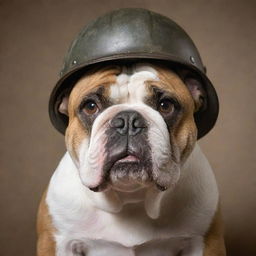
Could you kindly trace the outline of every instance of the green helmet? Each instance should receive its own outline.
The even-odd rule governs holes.
[[[156,60],[164,62],[173,66],[180,66],[190,70],[200,79],[207,94],[207,106],[204,110],[196,112],[194,116],[198,131],[198,139],[208,133],[214,125],[217,119],[218,113],[218,98],[214,88],[210,81],[205,74],[205,70],[198,51],[193,42],[186,32],[172,20],[159,14],[145,9],[128,8],[126,9],[121,9],[110,12],[98,18],[85,26],[77,37],[73,42],[65,58],[63,69],[60,73],[60,78],[52,92],[49,103],[49,112],[51,121],[57,130],[64,134],[68,123],[68,117],[59,112],[58,108],[64,93],[73,86],[86,70],[94,64],[106,62],[136,60]]]

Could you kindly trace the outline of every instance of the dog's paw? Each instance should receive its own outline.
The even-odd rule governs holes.
[[[77,241],[73,241],[72,244],[72,252],[73,256],[86,256],[86,250],[85,245],[82,241],[76,240]]]

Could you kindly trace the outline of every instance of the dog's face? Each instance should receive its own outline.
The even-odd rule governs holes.
[[[175,185],[180,175],[180,167],[192,150],[197,137],[197,131],[193,116],[195,111],[201,107],[204,94],[198,81],[191,77],[181,78],[175,73],[166,67],[157,65],[138,63],[128,67],[122,66],[105,66],[89,72],[76,83],[68,98],[64,98],[59,108],[60,112],[65,113],[69,116],[69,123],[65,135],[67,148],[78,169],[81,180],[84,185],[94,191],[101,191],[111,188],[117,190],[131,192],[143,187],[155,186],[160,190],[164,190]]]

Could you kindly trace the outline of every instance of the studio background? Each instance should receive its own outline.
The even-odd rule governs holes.
[[[255,105],[256,57],[255,43],[256,39],[256,1],[216,0],[212,1],[194,0],[151,0],[139,1],[97,0],[93,1],[83,0],[58,0],[54,1],[16,0],[0,0],[0,89],[0,246],[0,256],[24,256],[35,255],[36,237],[35,227],[37,210],[41,195],[45,189],[56,166],[65,151],[64,137],[53,128],[48,117],[48,101],[50,93],[56,81],[70,42],[87,22],[110,10],[123,7],[143,7],[160,13],[173,19],[185,29],[192,38],[197,46],[208,71],[208,75],[217,90],[220,101],[220,115],[216,126],[200,143],[214,170],[220,189],[226,234],[226,245],[229,256],[256,256],[256,151],[256,109]]]

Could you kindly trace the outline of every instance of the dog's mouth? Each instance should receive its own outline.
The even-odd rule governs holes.
[[[110,188],[116,190],[124,192],[132,192],[145,187],[154,186],[160,191],[164,191],[168,189],[171,183],[175,184],[176,180],[172,173],[176,173],[175,168],[178,169],[174,161],[167,162],[161,166],[159,170],[153,168],[156,168],[152,160],[150,148],[145,146],[143,150],[132,150],[128,148],[124,150],[119,149],[115,151],[111,151],[106,157],[101,172],[102,174],[96,186],[86,186],[91,190],[95,192],[101,192],[105,191]]]
[[[137,156],[129,154],[126,155],[126,156],[118,160],[113,164],[116,165],[120,163],[139,163],[140,161],[140,160]]]
[[[95,192],[105,191],[110,185],[114,189],[125,191],[129,191],[137,189],[143,187],[147,186],[152,180],[151,169],[152,171],[151,159],[147,156],[136,153],[127,151],[120,154],[113,154],[109,157],[107,159],[103,170],[104,176],[101,182],[98,186],[89,189]]]

